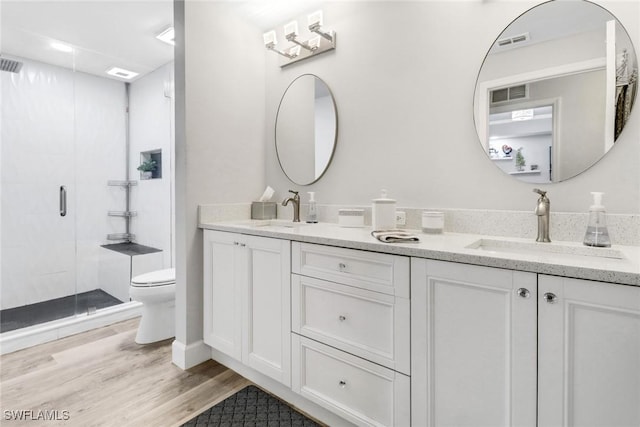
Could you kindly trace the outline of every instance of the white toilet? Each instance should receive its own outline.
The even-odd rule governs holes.
[[[142,303],[142,314],[137,334],[135,340],[137,344],[146,344],[170,338],[175,336],[175,268],[169,268],[138,275],[133,278],[130,285],[129,292],[131,299]]]

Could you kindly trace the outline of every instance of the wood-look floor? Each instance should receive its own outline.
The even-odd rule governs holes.
[[[110,326],[94,330],[8,354],[0,357],[0,423],[3,427],[26,425],[67,426],[125,426],[158,427],[179,425],[251,383],[234,372],[211,360],[185,371],[171,364],[171,340],[149,345],[139,345],[134,342],[138,318]],[[68,420],[48,421],[8,421],[6,412],[11,410],[56,411],[61,415],[68,410]]]

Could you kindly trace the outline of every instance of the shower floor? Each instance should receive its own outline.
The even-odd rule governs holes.
[[[100,289],[98,289],[74,295],[64,297],[0,311],[0,333],[6,332],[72,316],[76,314],[84,314],[91,308],[100,309],[120,304],[123,302]]]

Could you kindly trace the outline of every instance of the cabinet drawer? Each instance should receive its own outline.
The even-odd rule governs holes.
[[[408,257],[341,248],[312,244],[292,242],[292,267],[294,273],[367,289],[374,291],[409,298],[409,261]]]
[[[292,278],[292,327],[294,332],[319,341],[409,375],[410,371],[410,304],[408,299],[398,297],[294,274]]]
[[[357,425],[368,426],[410,426],[410,382],[409,377],[391,370],[292,333],[292,342],[294,351],[292,368],[293,390],[301,395]]]

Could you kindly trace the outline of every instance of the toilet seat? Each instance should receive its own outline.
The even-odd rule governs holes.
[[[142,274],[134,277],[131,281],[131,287],[156,287],[170,285],[175,285],[175,268],[170,268],[168,269],[160,270]]]

